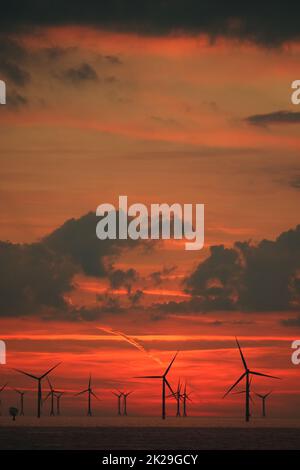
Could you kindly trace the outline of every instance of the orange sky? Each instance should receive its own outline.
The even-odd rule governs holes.
[[[80,217],[104,202],[117,203],[119,194],[127,194],[130,202],[205,203],[205,249],[201,252],[187,252],[176,242],[160,243],[154,251],[128,250],[115,260],[115,266],[124,269],[134,268],[144,277],[140,284],[144,292],[143,307],[155,302],[186,299],[182,280],[208,253],[208,246],[221,243],[229,246],[237,240],[272,238],[299,223],[299,188],[290,183],[300,174],[299,156],[300,144],[299,125],[252,126],[245,119],[249,116],[294,108],[290,101],[290,86],[299,71],[300,46],[295,44],[283,49],[268,49],[221,40],[212,45],[205,36],[164,38],[111,33],[80,27],[48,28],[31,35],[27,33],[18,37],[28,53],[25,65],[33,80],[20,92],[25,93],[29,104],[18,109],[0,108],[0,239],[20,243],[37,241],[72,217]],[[11,371],[13,367],[39,372],[62,360],[62,364],[53,375],[54,386],[69,392],[64,401],[69,413],[81,414],[85,399],[70,397],[75,391],[85,388],[89,371],[93,374],[96,391],[103,400],[96,405],[99,413],[112,414],[115,406],[111,390],[118,387],[135,390],[128,405],[137,414],[150,413],[159,414],[159,384],[133,379],[136,375],[160,372],[158,364],[123,340],[96,330],[101,325],[120,330],[136,338],[166,365],[176,350],[181,350],[170,375],[173,385],[180,378],[187,381],[193,393],[192,413],[200,415],[240,415],[243,406],[241,397],[221,398],[226,389],[243,371],[233,338],[237,334],[254,369],[282,377],[283,381],[254,380],[255,391],[262,392],[274,389],[272,404],[274,416],[292,416],[294,407],[299,410],[299,370],[291,364],[291,343],[297,336],[299,329],[283,327],[280,322],[288,312],[264,313],[217,312],[206,314],[166,315],[156,319],[145,309],[124,314],[105,314],[101,322],[81,322],[46,321],[36,316],[0,319],[0,338],[7,341],[7,366],[0,366],[1,382],[8,379],[10,385],[32,390],[32,382]],[[108,279],[89,278],[80,274],[75,280],[76,288],[66,296],[73,305],[96,305],[98,295],[108,290]],[[90,64],[98,78],[73,84],[65,78],[64,72],[83,63]],[[160,287],[148,282],[149,273],[176,264],[176,270],[164,278]],[[64,54],[52,61],[46,54],[45,48],[65,48]],[[13,403],[16,399],[12,391],[6,391],[6,403]],[[126,298],[126,289],[113,290],[113,296]],[[28,408],[33,411],[33,393],[29,393]]]

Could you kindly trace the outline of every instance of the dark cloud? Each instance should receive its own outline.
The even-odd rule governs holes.
[[[175,266],[167,267],[163,267],[163,269],[159,271],[152,272],[150,275],[150,278],[155,286],[156,286],[160,285],[163,281],[164,277],[168,276],[169,275],[177,269],[177,266],[173,265]]]
[[[39,242],[31,244],[15,244],[7,242],[0,242],[0,316],[24,315],[37,313],[44,315],[46,310],[51,318],[56,311],[61,319],[65,316],[75,319],[83,314],[68,305],[64,295],[73,289],[72,279],[76,273],[83,272],[87,275],[102,277],[109,276],[113,272],[113,282],[129,286],[137,276],[134,270],[128,270],[119,275],[117,271],[113,271],[112,260],[120,254],[121,250],[137,246],[135,241],[120,240],[108,240],[100,241],[96,236],[96,224],[99,220],[94,213],[90,213],[78,219],[71,219]],[[120,310],[119,300],[108,293],[100,309],[96,311],[85,311],[85,315],[91,318],[104,312]]]
[[[140,301],[143,297],[144,296],[144,292],[140,289],[137,289],[137,290],[129,295],[129,299],[131,302],[132,306],[136,306]]]
[[[270,113],[253,115],[251,115],[245,119],[246,122],[252,125],[262,126],[266,126],[272,124],[295,124],[300,123],[300,112],[297,112],[281,110]]]
[[[73,261],[86,275],[102,277],[108,275],[112,268],[107,259],[109,257],[120,255],[121,250],[143,244],[141,241],[125,240],[99,240],[96,235],[96,226],[100,219],[92,211],[78,219],[71,219],[67,221],[60,227],[43,239],[43,243],[56,252],[62,255],[70,257]]]
[[[137,281],[139,277],[137,271],[131,268],[125,271],[120,269],[112,270],[108,275],[111,287],[114,289],[118,289],[122,287],[125,287],[128,293],[130,293],[133,285]]]
[[[0,37],[0,71],[1,77],[7,80],[9,85],[11,83],[17,86],[24,87],[30,80],[30,75],[24,67],[24,62],[27,57],[27,53],[25,49],[15,40],[7,38]]]
[[[2,316],[11,315],[19,315],[34,314],[43,307],[48,307],[61,308],[65,306],[63,294],[72,289],[72,278],[75,272],[74,266],[68,259],[59,256],[44,245],[40,243],[36,243],[29,245],[17,245],[6,242],[0,242],[0,311]]]
[[[197,296],[199,305],[198,309],[216,309],[218,305],[222,309],[238,309],[256,311],[289,310],[300,306],[300,280],[299,276],[300,262],[300,225],[294,229],[284,232],[274,241],[264,240],[255,246],[249,242],[237,242],[231,249],[218,246],[211,247],[210,255],[204,262],[200,263],[196,269],[186,280],[186,290],[193,296]]]
[[[96,71],[95,70],[90,64],[86,63],[83,63],[77,67],[73,67],[69,68],[63,72],[62,77],[64,79],[73,83],[74,84],[79,84],[83,82],[90,81],[96,81],[98,80],[98,76]]]
[[[4,3],[1,7],[0,25],[2,30],[14,31],[41,27],[51,25],[77,24],[94,26],[117,31],[136,32],[144,34],[188,34],[207,33],[213,41],[220,36],[239,39],[269,46],[277,46],[292,40],[300,40],[300,28],[299,24],[300,4],[296,1],[266,3],[256,0],[249,2],[238,2],[231,0],[224,2],[213,0],[204,0],[200,2],[196,0],[130,0],[111,0],[107,2],[100,2],[96,0],[86,0],[83,4],[80,0],[75,0],[71,3],[60,0],[47,0],[43,2],[13,0]]]

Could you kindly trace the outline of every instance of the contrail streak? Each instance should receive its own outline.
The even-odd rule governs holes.
[[[138,349],[156,362],[160,365],[163,365],[160,359],[151,354],[148,350],[135,339],[134,338],[127,335],[122,332],[117,330],[113,330],[112,328],[106,327],[98,327],[96,328],[105,332],[122,338],[127,342]]]

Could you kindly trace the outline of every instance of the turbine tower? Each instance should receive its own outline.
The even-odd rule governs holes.
[[[57,416],[60,416],[60,400],[62,396],[65,392],[59,391],[61,392],[57,392],[57,390],[55,394],[56,400],[56,412]]]
[[[91,373],[89,377],[88,388],[74,395],[77,396],[78,396],[85,393],[88,393],[88,407],[87,414],[88,416],[92,416],[91,400],[91,396],[94,396],[98,401],[99,399],[95,393],[93,392],[91,384]]]
[[[176,417],[180,417],[181,416],[180,407],[180,403],[183,396],[181,393],[181,386],[180,381],[179,379],[176,392],[173,394],[168,395],[167,399],[168,398],[170,397],[175,398],[176,402]]]
[[[115,395],[118,399],[118,403],[117,408],[118,406],[118,413],[117,413],[120,417],[122,413],[121,412],[121,401],[123,394],[123,392],[118,391],[119,393],[113,391],[112,394]]]
[[[181,396],[183,400],[183,417],[187,417],[187,410],[186,412],[187,404],[186,406],[187,400],[192,401],[190,397],[189,398],[190,392],[188,395],[187,391],[186,382],[184,388],[184,392]]]
[[[51,397],[51,401],[50,416],[55,416],[54,408],[54,404],[55,394],[59,392],[55,390],[54,389],[48,377],[47,378],[48,384],[50,388],[50,390],[46,397],[44,401],[45,401],[50,397]]]
[[[20,395],[20,416],[24,416],[24,397],[25,391],[17,390],[19,389],[14,389],[14,391]]]
[[[169,365],[165,371],[163,375],[146,376],[142,376],[136,377],[135,378],[156,379],[161,379],[162,381],[162,419],[166,419],[166,386],[168,387],[172,395],[174,396],[174,392],[172,388],[167,379],[167,375],[170,370],[171,367],[177,356],[178,352],[174,355],[174,356]]]
[[[18,369],[14,369],[14,370],[35,380],[37,380],[38,384],[37,389],[37,416],[39,419],[41,415],[42,397],[42,380],[52,371],[62,363],[60,362],[43,374],[39,376],[36,376]]]
[[[265,374],[255,371],[253,371],[249,369],[244,356],[237,338],[236,337],[236,342],[239,350],[241,359],[244,367],[244,372],[239,378],[229,389],[224,395],[223,398],[224,398],[245,378],[246,383],[245,392],[245,418],[246,422],[249,422],[250,418],[250,376],[253,375],[271,378],[278,379],[280,378],[278,377],[277,377]]]
[[[123,416],[127,416],[127,397],[132,393],[134,392],[131,391],[129,392],[123,392]]]
[[[272,392],[271,390],[269,393],[268,391],[268,393],[264,395],[256,393],[256,396],[260,398],[261,398],[262,402],[262,416],[263,418],[266,417],[266,398],[270,396]]]

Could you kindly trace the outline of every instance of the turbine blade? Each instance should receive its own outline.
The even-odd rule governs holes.
[[[12,369],[27,376],[37,380],[40,378],[34,375],[18,369]]]
[[[249,371],[249,373],[254,375],[266,377],[271,378],[278,379],[282,379],[278,377],[265,374],[253,371]]]
[[[38,378],[42,379],[46,376],[53,370],[61,364],[63,362],[60,362],[51,368],[45,373],[41,376]]]
[[[165,376],[136,376],[133,378],[139,378],[154,379],[161,379]]]
[[[50,397],[52,392],[50,391],[44,399],[43,401],[46,402],[49,397]]]
[[[0,393],[5,389],[8,384],[7,382],[6,384],[4,384],[0,390]]]
[[[91,375],[90,373],[89,380],[88,388],[91,388]]]
[[[75,394],[74,396],[77,396],[85,393],[89,391],[90,390],[86,389],[82,391]]]
[[[47,377],[48,384],[50,388],[51,391],[53,391],[53,388],[51,383],[47,375],[46,379]]]
[[[237,337],[236,340],[239,350],[240,354],[245,370],[249,370],[248,369],[245,358],[244,357],[244,356],[239,343]]]
[[[173,395],[176,395],[173,390],[171,386],[165,376],[163,379],[167,385],[169,389]]]
[[[99,401],[100,401],[100,399],[93,391],[89,392]]]
[[[164,374],[164,376],[165,378],[168,373],[171,367],[177,356],[179,352],[180,351],[177,351],[169,365],[166,370]]]
[[[231,391],[232,390],[233,390],[238,383],[246,376],[246,372],[244,373],[240,376],[240,377],[229,389],[224,395],[223,398],[225,398]]]

